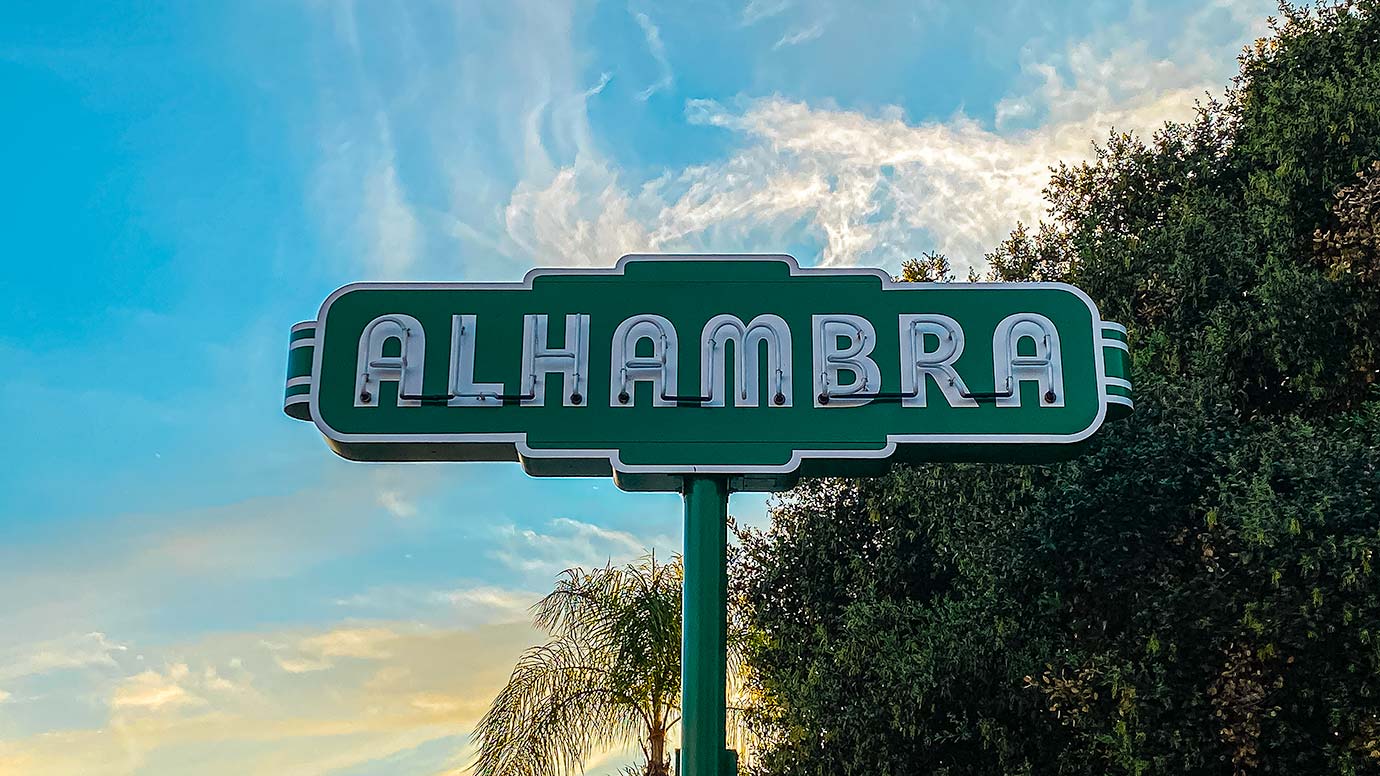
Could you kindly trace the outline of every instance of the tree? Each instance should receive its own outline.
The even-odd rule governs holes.
[[[1107,316],[1130,327],[1137,412],[1096,435],[1080,458],[1053,466],[931,465],[895,467],[885,478],[807,482],[775,504],[771,529],[745,535],[732,578],[755,635],[751,654],[759,733],[774,744],[762,761],[768,774],[1355,774],[1380,772],[1380,409],[1375,383],[1380,302],[1375,238],[1380,211],[1374,163],[1380,155],[1380,3],[1369,1],[1284,9],[1270,36],[1241,55],[1241,73],[1224,99],[1203,104],[1196,121],[1167,125],[1147,139],[1113,132],[1092,162],[1055,168],[1047,190],[1049,221],[1017,230],[988,256],[994,280],[1066,280],[1087,289]]]
[[[639,741],[647,761],[641,771],[650,776],[668,774],[667,734],[679,720],[682,574],[679,558],[659,564],[653,554],[625,567],[568,570],[559,577],[555,589],[535,606],[534,624],[552,635],[548,643],[530,649],[519,658],[509,680],[473,731],[480,748],[473,769],[478,776],[551,776],[581,772],[587,756],[599,750]]]

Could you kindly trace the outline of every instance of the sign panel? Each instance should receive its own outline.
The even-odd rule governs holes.
[[[630,256],[607,269],[534,270],[520,283],[360,283],[342,287],[325,301],[316,320],[293,326],[285,411],[316,424],[333,450],[348,459],[382,461],[520,461],[531,475],[610,476],[625,490],[678,490],[685,474],[729,474],[734,491],[787,488],[800,475],[864,474],[894,460],[1048,460],[1070,454],[1105,422],[1132,410],[1125,329],[1102,319],[1086,293],[1065,284],[897,283],[880,270],[800,268],[790,256]]]

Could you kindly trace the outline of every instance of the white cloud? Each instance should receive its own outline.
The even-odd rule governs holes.
[[[740,138],[740,146],[728,159],[661,178],[631,192],[621,188],[611,171],[591,164],[566,169],[542,189],[520,187],[507,208],[507,223],[513,239],[531,254],[575,264],[606,264],[610,257],[637,250],[760,250],[792,240],[816,239],[822,246],[818,260],[823,265],[873,264],[891,266],[932,246],[948,254],[960,270],[976,263],[1019,220],[1034,221],[1045,211],[1040,192],[1054,163],[1090,156],[1092,140],[1111,127],[1144,129],[1190,113],[1193,95],[1180,90],[1147,101],[1111,107],[1092,116],[1009,134],[997,133],[962,115],[943,123],[909,124],[895,110],[876,115],[818,108],[780,98],[752,99],[732,108],[712,101],[692,101],[686,111],[691,122],[723,128]]]
[[[790,8],[792,4],[791,0],[749,0],[745,6],[742,15],[742,25],[751,25],[763,20],[780,15]]]
[[[509,674],[514,659],[535,637],[526,625],[492,626],[469,631],[424,629],[405,622],[336,627],[322,632],[218,634],[201,642],[178,646],[160,669],[140,670],[103,689],[110,711],[107,723],[0,738],[0,773],[131,776],[137,773],[195,773],[205,776],[257,773],[289,773],[298,776],[322,776],[371,764],[395,771],[420,772],[410,754],[427,741],[465,753],[465,736]],[[328,675],[272,670],[285,644],[337,655],[338,664]],[[371,655],[366,659],[346,659],[344,655]],[[248,671],[256,671],[252,686]]]
[[[408,518],[417,515],[417,508],[415,504],[407,494],[399,490],[389,489],[380,491],[377,498],[379,505],[385,508],[389,513],[398,518]]]
[[[299,646],[304,652],[325,657],[340,657],[370,659],[379,659],[391,656],[386,646],[399,639],[400,635],[391,629],[382,627],[350,627],[335,629],[303,640]]]
[[[785,244],[819,244],[819,256],[801,256],[825,265],[866,264],[895,267],[901,260],[932,248],[948,254],[959,272],[982,265],[982,258],[1019,221],[1033,223],[1046,212],[1042,194],[1052,164],[1085,160],[1110,130],[1144,132],[1192,116],[1195,100],[1220,87],[1231,68],[1230,54],[1255,32],[1239,5],[1209,6],[1186,21],[1191,29],[1206,26],[1200,14],[1229,12],[1230,32],[1216,43],[1191,30],[1167,52],[1155,53],[1133,33],[1138,19],[1052,52],[1025,51],[1024,86],[998,102],[995,129],[961,113],[942,121],[910,122],[898,107],[868,112],[828,108],[775,96],[733,101],[691,100],[685,109],[688,122],[721,128],[733,136],[735,149],[724,159],[668,172],[643,184],[624,180],[617,169],[590,151],[552,176],[519,183],[504,212],[508,237],[536,263],[605,264],[627,251],[777,251]],[[752,3],[744,15],[756,21],[784,8]]]
[[[558,518],[549,522],[543,531],[505,526],[499,530],[500,548],[492,553],[494,557],[514,570],[541,576],[550,576],[572,567],[588,567],[625,563],[648,552],[655,546],[677,546],[672,538],[662,537],[655,541],[567,518]]]
[[[407,10],[337,24],[349,51],[373,52],[361,92],[363,106],[341,108],[337,125],[364,129],[336,138],[347,147],[361,146],[359,171],[372,159],[392,166],[375,175],[375,221],[390,224],[391,241],[435,254],[431,267],[491,278],[517,274],[531,265],[607,265],[624,253],[640,251],[761,251],[803,246],[806,263],[895,265],[929,248],[947,252],[959,270],[975,265],[1018,220],[1034,221],[1045,212],[1041,194],[1051,163],[1086,159],[1111,128],[1145,130],[1191,115],[1193,101],[1231,75],[1233,54],[1260,29],[1268,0],[1212,0],[1177,18],[1159,8],[1132,3],[1119,23],[1104,25],[1084,40],[1054,43],[1033,37],[1023,51],[1021,77],[995,106],[991,125],[962,112],[940,119],[910,120],[899,107],[841,110],[826,103],[768,95],[688,102],[686,121],[728,132],[730,150],[721,158],[650,174],[628,172],[609,159],[592,132],[586,106],[610,81],[606,72],[592,85],[583,74],[594,55],[577,47],[575,13],[570,6],[518,0],[501,9],[458,7],[453,23],[465,35],[460,56],[435,46],[446,38],[417,34]],[[749,0],[740,11],[742,26],[771,26],[781,48],[828,36],[834,26],[853,28],[855,21],[816,1]],[[642,93],[648,97],[673,83],[662,30],[647,13],[632,11],[662,75]],[[450,196],[422,204],[397,170],[440,169]],[[868,14],[918,24],[918,17],[889,9]],[[415,262],[394,270],[416,274],[427,264]],[[394,139],[390,128],[406,127],[409,141]],[[924,14],[947,14],[941,6],[926,6]]]
[[[309,658],[286,656],[276,656],[275,661],[279,668],[288,673],[293,674],[307,673],[327,670],[334,667],[334,662],[319,658]]]
[[[37,643],[14,646],[0,662],[0,681],[6,681],[63,670],[92,668],[113,669],[117,667],[116,657],[128,651],[127,645],[112,642],[103,632],[91,632]]]
[[[209,666],[204,669],[202,676],[204,686],[210,690],[218,692],[241,692],[244,688],[224,676],[213,666]],[[230,660],[230,668],[239,668],[238,661]]]
[[[672,69],[665,48],[659,28],[645,13],[638,12],[633,15],[643,32],[649,52],[655,61],[660,75],[657,80],[637,94],[637,99],[645,101],[656,93],[670,88],[674,80]]]
[[[227,676],[211,662],[199,670],[194,670],[186,660],[178,658],[167,663],[163,670],[148,669],[124,678],[114,685],[110,699],[110,708],[117,714],[159,713],[205,707],[251,692],[250,676],[238,659],[225,661],[225,670],[234,676]]]
[[[514,590],[492,586],[467,587],[438,593],[438,597],[453,606],[466,611],[484,613],[486,622],[505,622],[524,621],[528,619],[531,607],[541,596],[531,592]]]
[[[317,175],[317,199],[329,230],[345,243],[364,246],[356,254],[369,270],[385,279],[405,277],[423,250],[423,229],[399,175],[397,146],[388,109],[389,103],[375,82],[365,74],[363,48],[353,2],[329,3],[332,25],[343,46],[350,83],[348,89],[333,91],[326,103],[342,114],[324,122],[321,139],[322,163]]]
[[[430,623],[468,627],[528,621],[530,617],[529,607],[543,595],[535,591],[482,584],[442,589],[416,586],[381,586],[335,601],[337,605],[361,615],[373,616],[421,618]],[[302,663],[300,658],[290,658],[289,663],[300,670],[319,670],[328,666],[317,666],[314,660]]]
[[[756,25],[781,27],[782,32],[771,48],[773,52],[821,38],[835,24],[839,4],[830,0],[750,0],[744,6],[741,16],[741,26],[748,27]],[[927,3],[917,3],[913,0],[897,3],[882,3],[872,2],[848,7],[848,13],[855,19],[867,18],[866,24],[899,23],[904,19],[908,10],[912,14],[933,10],[925,7]]]
[[[171,664],[165,672],[149,670],[130,677],[117,687],[111,700],[111,706],[116,709],[131,709],[155,712],[173,708],[205,706],[207,701],[192,692],[183,684],[190,678],[190,671],[186,663]]]
[[[423,12],[406,4],[320,4],[326,34],[319,37],[321,154],[314,199],[324,233],[339,243],[337,252],[369,272],[397,277],[430,277],[463,269],[489,278],[529,261],[505,234],[502,206],[518,181],[547,183],[593,148],[585,107],[613,78],[606,72],[592,85],[584,74],[585,57],[573,44],[578,4],[515,0],[501,3],[463,3]],[[651,91],[669,87],[672,76],[659,33],[649,17],[644,26],[649,49],[661,72]]]
[[[643,222],[631,212],[633,204],[613,173],[603,164],[586,157],[572,166],[561,170],[544,183],[525,181],[514,191],[504,213],[507,236],[534,262],[582,266],[602,266],[610,263],[610,257],[655,247]]]
[[[800,44],[818,39],[824,34],[827,19],[819,19],[809,25],[795,29],[784,34],[773,44],[773,49],[779,49]]]
[[[613,79],[612,73],[608,72],[603,72],[596,84],[583,92],[582,97],[587,99],[603,92],[603,91]]]
[[[392,656],[388,646],[402,638],[402,634],[385,627],[342,627],[300,640],[290,650],[288,654],[275,654],[274,659],[278,666],[287,673],[297,674],[328,670],[336,666],[335,658],[343,658],[374,661],[386,659]],[[276,651],[289,649],[280,645],[267,645]]]
[[[376,161],[364,182],[364,211],[372,221],[361,224],[361,230],[372,247],[370,258],[373,271],[388,279],[404,276],[420,254],[421,229],[417,218],[407,202],[399,180],[396,164],[392,158],[384,158]]]

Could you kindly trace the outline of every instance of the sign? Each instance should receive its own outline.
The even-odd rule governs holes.
[[[1102,319],[1094,303],[1080,289],[1058,283],[903,283],[869,269],[800,268],[790,256],[630,256],[609,269],[534,269],[521,283],[356,283],[328,296],[315,320],[293,326],[285,412],[314,422],[334,451],[348,459],[376,461],[519,461],[531,475],[610,476],[625,490],[679,490],[686,474],[727,475],[731,490],[777,490],[803,475],[867,474],[894,460],[1037,461],[1069,456],[1105,422],[1132,410],[1125,328]]]
[[[632,256],[610,269],[534,270],[520,283],[357,283],[329,295],[316,318],[292,328],[285,407],[288,416],[314,422],[334,451],[349,459],[375,461],[518,461],[533,475],[610,476],[627,490],[679,490],[685,499],[682,695],[683,772],[690,776],[727,776],[736,772],[732,750],[725,750],[727,502],[731,490],[780,490],[804,475],[852,475],[876,472],[892,460],[1043,461],[1073,454],[1103,423],[1132,411],[1126,329],[1103,319],[1087,294],[1067,284],[899,284],[877,269],[801,269],[790,256]]]

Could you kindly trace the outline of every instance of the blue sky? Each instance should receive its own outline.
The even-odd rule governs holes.
[[[790,251],[806,264],[897,266],[902,259],[939,248],[964,270],[1019,221],[1038,221],[1048,165],[1088,158],[1093,140],[1190,116],[1194,99],[1224,86],[1241,46],[1262,32],[1273,2],[823,2],[819,0],[710,0],[706,2],[351,2],[116,3],[8,3],[0,11],[0,289],[0,391],[0,623],[0,774],[447,773],[468,761],[467,732],[522,647],[534,639],[523,611],[561,568],[678,549],[680,503],[674,495],[621,494],[606,480],[530,480],[514,465],[359,466],[333,458],[311,428],[280,414],[288,326],[311,316],[330,289],[358,279],[518,279],[529,267],[609,265],[627,251]],[[764,522],[764,499],[736,496],[732,510],[748,523]]]

